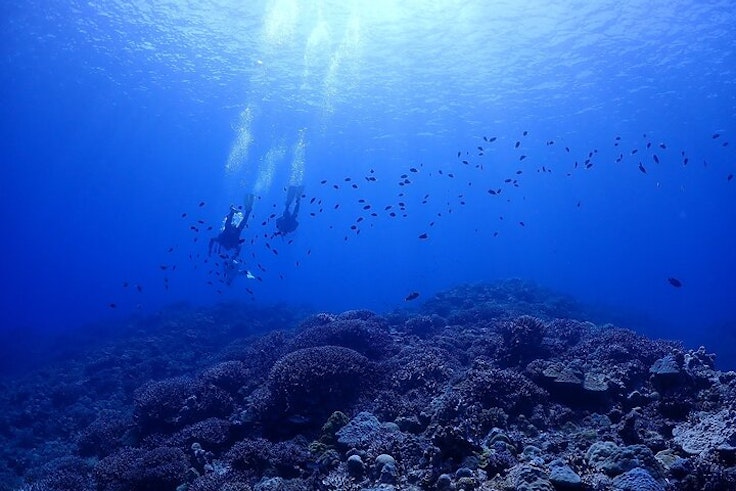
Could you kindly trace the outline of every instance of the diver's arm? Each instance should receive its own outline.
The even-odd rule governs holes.
[[[232,205],[226,218],[225,225],[226,227],[232,225],[232,221],[236,210]]]

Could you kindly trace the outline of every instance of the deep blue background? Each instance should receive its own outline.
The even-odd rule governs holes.
[[[88,323],[115,322],[180,301],[206,305],[225,299],[308,305],[315,309],[394,308],[413,290],[426,296],[461,283],[520,277],[639,318],[635,326],[649,334],[709,344],[734,366],[736,305],[736,180],[727,180],[736,170],[735,6],[730,2],[643,4],[632,2],[560,3],[556,7],[480,2],[377,2],[366,6],[285,1],[257,3],[202,3],[197,10],[163,2],[145,9],[114,2],[45,2],[3,7],[0,85],[3,177],[0,197],[3,222],[1,324],[5,332],[66,330]],[[243,256],[264,281],[239,279],[230,287],[208,285],[210,265],[203,262],[209,233],[201,232],[198,243],[189,229],[199,218],[216,227],[230,204],[252,189],[260,159],[279,145],[285,148],[269,190],[260,191]],[[280,211],[294,145],[302,128],[306,134],[305,193],[300,227],[292,242],[264,237],[276,229],[269,215]],[[254,110],[248,132],[254,139],[238,177],[224,171],[242,110]],[[389,218],[383,207],[407,203],[407,218]],[[410,186],[399,187],[400,175],[418,167]],[[371,218],[357,200],[366,199],[381,216]],[[593,167],[573,169],[594,150]],[[679,277],[684,287],[673,289],[666,278]],[[364,215],[358,236],[349,226]],[[489,196],[487,189],[504,188],[500,196]],[[519,177],[518,189],[502,181]],[[372,168],[379,181],[364,181]],[[498,136],[491,146],[481,136]],[[344,177],[361,186],[354,191]]]

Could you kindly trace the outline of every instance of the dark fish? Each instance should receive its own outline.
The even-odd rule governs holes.
[[[655,154],[653,154],[653,159],[656,164],[659,164],[660,162],[660,161],[657,155]]]
[[[187,217],[187,213],[185,212],[181,214],[181,216],[182,218],[186,218]]]
[[[517,141],[515,144],[514,148],[518,148],[520,145],[520,141]]]
[[[418,292],[412,292],[405,297],[405,301],[410,301],[414,300],[420,296],[420,293]]]
[[[339,189],[339,186],[336,184],[334,184],[333,187],[335,189]]]
[[[497,194],[495,190],[491,189],[490,190],[489,188],[488,193],[492,195],[496,195]]]
[[[130,285],[129,284],[126,280],[125,283],[124,281],[122,285],[125,289],[126,288]]]
[[[465,165],[469,165],[469,162],[467,160],[463,160],[462,163]]]
[[[454,174],[452,173],[448,173],[447,175],[449,176],[447,177],[454,178]]]
[[[727,176],[727,180],[730,181],[732,180],[734,176],[733,174],[730,174]]]
[[[343,180],[346,182],[350,182],[351,180],[351,178],[349,177],[347,177]]]
[[[494,137],[489,138],[488,141],[491,142],[495,142],[497,139],[498,138],[494,136]]]
[[[198,206],[200,207],[204,207],[206,203],[204,201],[200,201]]]
[[[419,235],[418,238],[423,240],[428,238],[428,234],[427,233],[423,233]]]
[[[136,289],[138,292],[142,292],[142,286],[140,285],[136,285]]]
[[[524,130],[526,131],[523,131],[522,135],[525,136],[527,136],[528,135],[528,131]]]
[[[117,307],[116,303],[110,303],[109,306],[110,308],[115,309]]]
[[[459,150],[457,153],[457,154],[458,159],[461,155],[461,153]]]
[[[164,270],[168,269],[168,266],[166,265],[160,265],[160,269],[163,270]]]
[[[716,139],[720,137],[720,134],[719,133],[715,133],[712,135],[712,139]]]
[[[638,166],[639,170],[643,173],[646,174],[647,172],[645,168],[641,162],[640,162]]]
[[[632,155],[636,154],[638,151],[638,149],[633,149],[631,152]]]
[[[519,224],[523,227],[525,227],[525,223],[522,221],[520,221]]]
[[[665,144],[666,143],[660,143],[659,146],[661,149],[665,149],[667,148]]]
[[[678,279],[674,277],[669,277],[667,280],[673,287],[678,288],[682,287],[682,282]]]
[[[477,146],[477,149],[481,152],[485,151],[484,150],[482,146]]]
[[[170,247],[167,252],[171,253],[172,251],[173,253],[174,248],[172,247]]]
[[[325,179],[323,180],[322,181],[321,179],[320,184],[326,184],[327,182],[327,180]]]
[[[358,185],[353,183],[351,186],[353,189],[358,189]]]
[[[413,173],[417,173],[418,171],[418,169],[414,167],[410,168],[409,171]]]
[[[522,174],[524,172],[521,170],[517,170],[515,173],[518,175]]]
[[[522,160],[526,159],[526,155],[521,155],[519,158],[520,161],[524,161]]]
[[[566,146],[565,148],[566,152],[568,152],[569,154],[570,150],[569,147]]]

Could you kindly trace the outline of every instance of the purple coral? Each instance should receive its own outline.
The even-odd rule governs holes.
[[[297,477],[307,470],[310,459],[310,454],[304,447],[290,441],[278,442],[274,443],[264,439],[249,439],[239,442],[226,453],[226,459],[235,470],[246,472],[255,477],[260,477],[268,471],[273,472],[281,476],[291,478]]]
[[[200,380],[207,384],[212,384],[223,389],[229,393],[234,394],[252,378],[252,371],[241,361],[234,360],[219,363],[208,368],[201,375]]]
[[[169,431],[208,417],[221,417],[229,415],[233,405],[232,399],[225,391],[214,386],[198,382],[185,377],[178,377],[149,383],[138,389],[135,394],[134,401],[136,421],[144,432]]]
[[[94,476],[100,491],[121,491],[133,489],[144,491],[153,491],[165,489],[173,489],[183,482],[189,466],[187,457],[181,449],[168,447],[159,447],[152,450],[125,448],[99,461],[94,470]]]
[[[502,365],[508,367],[518,367],[523,366],[535,359],[541,357],[546,353],[542,343],[545,331],[545,325],[541,320],[531,316],[525,315],[509,321],[503,321],[499,323],[498,330],[502,337],[503,343],[497,355]]]
[[[333,411],[347,409],[355,398],[371,382],[367,376],[370,364],[366,358],[352,349],[338,346],[322,346],[313,348],[306,348],[288,354],[280,359],[271,370],[268,381],[271,404],[265,416],[282,429],[286,429],[288,422],[320,426]]]
[[[126,433],[133,428],[133,423],[131,418],[116,411],[104,410],[98,415],[97,419],[93,422],[79,434],[77,441],[80,456],[91,456],[104,457],[122,446],[122,440]]]
[[[388,325],[385,319],[367,311],[349,311],[332,320],[323,323],[311,324],[309,328],[296,335],[292,344],[295,349],[328,345],[340,346],[352,349],[371,359],[378,359],[386,357],[392,350],[393,341],[388,329]]]
[[[483,407],[500,407],[510,414],[518,414],[523,411],[528,411],[536,404],[543,402],[547,396],[546,392],[525,376],[512,370],[495,368],[479,363],[468,371],[466,377],[457,387],[463,405],[479,404]]]

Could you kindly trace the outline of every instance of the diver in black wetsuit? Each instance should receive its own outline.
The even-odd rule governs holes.
[[[301,197],[303,190],[303,186],[299,185],[300,186],[289,186],[284,211],[281,217],[276,220],[277,234],[284,236],[295,231],[299,224],[297,220],[297,216],[299,211]],[[289,207],[294,203],[293,209],[290,212]]]
[[[231,205],[230,210],[227,216],[220,232],[217,236],[210,239],[208,254],[211,255],[216,245],[218,254],[224,249],[227,251],[235,251],[232,257],[235,258],[239,255],[242,243],[240,235],[246,224],[252,209],[254,198],[254,194],[248,194],[245,198],[241,221],[236,226],[233,222],[235,215],[238,211],[235,207]]]

